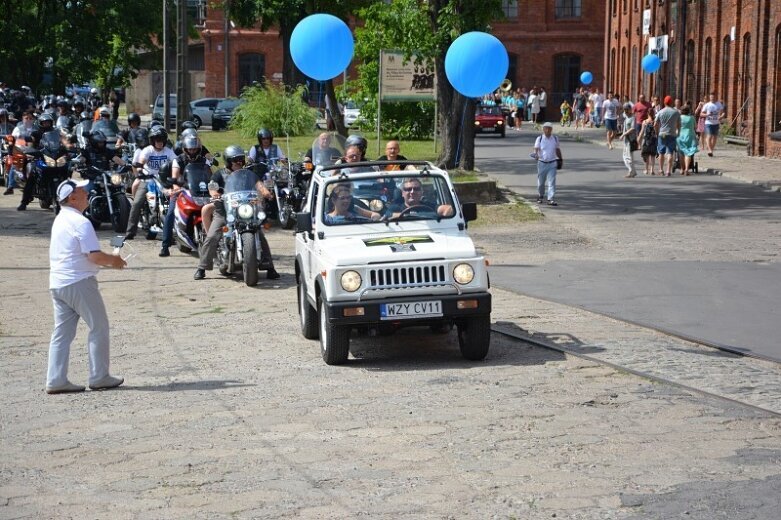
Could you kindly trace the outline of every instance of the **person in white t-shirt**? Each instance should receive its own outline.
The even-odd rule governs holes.
[[[547,122],[542,125],[543,134],[536,138],[534,147],[535,149],[533,156],[537,161],[537,173],[538,171],[537,184],[538,196],[537,203],[542,203],[546,195],[546,187],[547,189],[547,204],[551,206],[557,206],[555,199],[557,164],[557,160],[560,156],[560,152],[559,141],[557,137],[552,135],[553,131],[553,123]]]
[[[715,92],[711,92],[709,96],[709,101],[702,107],[701,112],[705,117],[705,142],[708,156],[712,157],[713,153],[719,133],[720,125],[721,120],[724,116],[725,109],[723,104],[717,100]]]
[[[67,378],[70,346],[76,334],[79,317],[86,322],[90,330],[88,337],[89,359],[89,387],[94,390],[113,388],[122,384],[125,379],[109,375],[109,336],[110,328],[105,306],[99,291],[96,276],[101,266],[122,269],[127,265],[121,257],[101,252],[99,241],[91,222],[81,213],[88,208],[87,180],[77,182],[67,179],[58,186],[56,193],[61,209],[52,226],[50,248],[50,273],[49,286],[54,308],[54,326],[49,349],[46,392],[52,394],[83,391],[86,387],[71,383]]]
[[[601,94],[598,87],[590,97],[590,101],[592,105],[591,118],[591,123],[598,128],[602,125],[602,111],[604,102],[604,98]]]
[[[618,121],[620,106],[618,99],[614,96],[612,92],[608,92],[607,96],[603,104],[603,113],[606,130],[607,147],[613,150],[613,141],[618,132]]]

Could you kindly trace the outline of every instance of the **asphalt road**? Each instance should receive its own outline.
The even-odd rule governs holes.
[[[607,314],[615,317],[781,361],[781,344],[778,340],[778,321],[781,314],[781,268],[777,255],[781,248],[781,195],[754,186],[716,176],[658,178],[642,175],[635,179],[625,179],[619,150],[610,151],[597,145],[562,139],[566,168],[560,172],[557,195],[560,205],[555,208],[542,207],[548,224],[578,231],[590,243],[599,244],[600,253],[574,251],[567,257],[558,256],[530,262],[521,249],[517,263],[492,266],[492,284],[510,290]],[[478,167],[530,201],[536,198],[534,165],[528,157],[535,134],[530,129],[519,133],[509,131],[506,140],[483,135],[477,138],[476,154]]]

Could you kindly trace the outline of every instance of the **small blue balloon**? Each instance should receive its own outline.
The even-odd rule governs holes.
[[[291,34],[290,45],[291,57],[298,68],[306,75],[318,81],[324,81],[340,75],[348,66],[352,58],[354,50],[354,41],[349,27],[340,19],[330,14],[314,14],[305,18],[298,23]]]
[[[588,85],[592,83],[593,79],[593,77],[592,73],[588,71],[585,71],[581,73],[580,77],[581,83],[585,84],[583,85]]]
[[[489,34],[480,32],[470,32],[462,35],[451,44],[446,54],[445,63],[445,70],[447,78],[451,84],[458,92],[467,97],[480,97],[495,90],[506,77],[509,65],[509,57],[503,44],[495,37]]]
[[[652,74],[658,71],[661,65],[661,62],[658,56],[654,54],[649,54],[644,56],[641,62],[643,70],[647,73]]]

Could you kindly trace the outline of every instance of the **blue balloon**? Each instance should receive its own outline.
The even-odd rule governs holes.
[[[658,56],[654,54],[649,54],[644,56],[641,62],[643,70],[647,73],[651,74],[657,72],[661,66],[661,62]]]
[[[580,80],[584,85],[588,85],[592,83],[593,79],[593,77],[592,73],[588,71],[583,71],[580,76]]]
[[[495,37],[489,34],[480,32],[470,32],[462,35],[451,44],[446,54],[445,63],[445,72],[450,83],[458,92],[467,97],[480,97],[495,90],[506,77],[509,65],[509,60],[507,52],[503,44]]]
[[[348,26],[341,19],[329,14],[314,14],[305,18],[298,23],[291,34],[290,45],[291,57],[298,68],[306,75],[318,81],[324,81],[340,75],[348,66],[353,56],[354,44],[352,34]]]

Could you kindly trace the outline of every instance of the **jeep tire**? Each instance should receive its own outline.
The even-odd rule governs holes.
[[[321,352],[324,362],[329,365],[338,365],[346,362],[349,354],[349,346],[350,326],[336,325],[328,323],[328,318],[327,307],[324,300],[319,300],[319,332]]]
[[[297,295],[298,294],[299,313],[301,330],[303,335],[306,339],[318,339],[319,333],[317,312],[309,303],[306,296],[306,287],[302,280],[299,279]]]
[[[482,315],[461,319],[457,323],[459,346],[463,357],[469,360],[476,361],[483,360],[489,351],[491,330],[490,327],[490,315]]]

